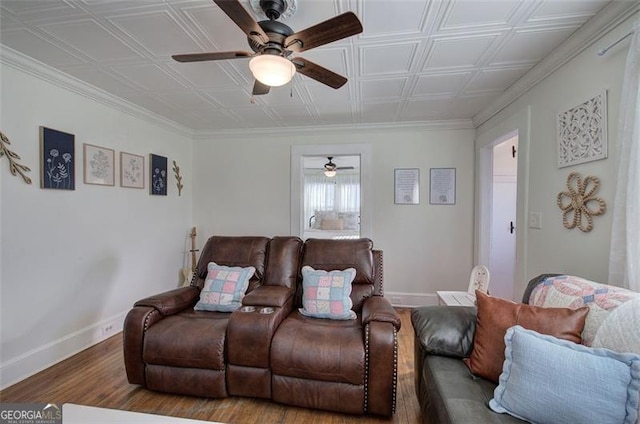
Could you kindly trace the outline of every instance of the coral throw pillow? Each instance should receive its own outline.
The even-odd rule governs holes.
[[[208,273],[202,290],[200,294],[200,298],[193,310],[215,311],[224,312],[231,312],[237,309],[241,306],[241,302],[249,285],[249,281],[255,272],[255,267],[231,267],[218,265],[214,262],[208,263]]]
[[[302,267],[303,285],[303,297],[302,302],[303,308],[299,309],[300,313],[306,316],[317,318],[325,318],[339,320],[355,319],[356,315],[352,308],[352,301],[350,297],[352,286],[351,284],[357,274],[355,268],[350,268],[341,271],[337,270],[332,271],[316,270],[309,266]]]
[[[534,331],[577,343],[581,343],[581,337],[589,307],[583,307],[578,309],[560,308],[546,308],[517,303],[508,300],[490,296],[476,290],[477,308],[477,324],[474,339],[474,346],[470,357],[465,362],[473,374],[497,383],[505,360],[505,344],[504,337],[507,330],[515,324]]]

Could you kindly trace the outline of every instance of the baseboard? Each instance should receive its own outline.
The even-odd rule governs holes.
[[[438,303],[436,293],[413,293],[391,292],[385,291],[384,296],[386,298],[396,307],[415,307],[431,305],[437,305]]]
[[[31,350],[15,358],[0,363],[0,391],[80,352],[85,349],[121,332],[127,311],[125,311],[72,333],[68,335]]]

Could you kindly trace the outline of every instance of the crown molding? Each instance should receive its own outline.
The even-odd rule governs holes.
[[[193,134],[191,130],[164,117],[149,111],[83,81],[10,48],[0,43],[0,63],[18,70],[94,101],[100,103],[124,113],[175,133],[181,136],[191,138]]]
[[[169,120],[165,117],[158,115],[54,68],[8,47],[0,44],[0,63],[11,67],[72,92],[132,116],[163,128],[193,140],[209,140],[252,137],[270,135],[276,136],[289,134],[302,135],[307,135],[317,134],[320,130],[324,133],[338,133],[359,132],[364,130],[375,131],[441,130],[475,129],[471,119],[431,121],[419,121],[407,123],[383,123],[293,127],[279,128],[264,128],[229,130],[217,130],[195,131]]]
[[[193,139],[202,141],[223,140],[237,138],[244,138],[260,136],[306,135],[310,135],[338,133],[355,133],[365,131],[387,131],[391,132],[404,131],[426,131],[475,129],[475,127],[470,119],[460,119],[456,120],[421,121],[398,123],[347,124],[341,125],[309,126],[304,126],[280,128],[262,128],[235,130],[197,131],[193,133]]]
[[[511,86],[497,99],[487,107],[473,117],[472,121],[476,128],[483,124],[550,75],[575,57],[591,45],[631,16],[640,10],[640,3],[635,1],[619,0],[613,0],[576,31],[567,39]]]

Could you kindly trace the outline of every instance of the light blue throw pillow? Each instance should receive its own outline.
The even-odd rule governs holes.
[[[640,355],[614,352],[610,350],[591,348],[525,329],[520,326],[514,326],[507,331],[505,337],[505,360],[499,383],[489,404],[490,408],[496,412],[509,414],[518,418],[538,424],[601,424],[606,423],[635,424],[638,417],[638,408],[640,400]]]
[[[350,297],[352,289],[352,283],[356,275],[356,270],[352,268],[341,270],[326,271],[322,270],[316,270],[309,266],[304,266],[301,271],[303,278],[303,292],[302,307],[298,311],[303,315],[315,318],[325,318],[337,320],[345,320],[356,319],[356,315],[352,308],[352,301]]]
[[[241,302],[248,287],[250,279],[255,272],[255,267],[231,267],[219,265],[211,261],[208,265],[208,272],[199,300],[194,307],[194,310],[205,311],[233,312],[241,306]]]

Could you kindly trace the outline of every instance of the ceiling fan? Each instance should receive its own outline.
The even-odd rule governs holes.
[[[247,36],[249,45],[254,53],[243,51],[214,52],[173,55],[173,59],[179,62],[190,62],[244,58],[251,58],[249,66],[255,78],[253,95],[267,94],[272,86],[280,86],[289,82],[296,71],[308,77],[335,89],[340,88],[347,82],[346,78],[299,56],[292,55],[298,53],[358,34],[363,31],[362,24],[353,12],[347,12],[295,33],[288,25],[277,20],[287,8],[287,2],[292,2],[296,0],[260,0],[258,4],[268,19],[256,22],[238,0],[213,0],[222,10]]]
[[[333,177],[337,174],[336,170],[351,170],[356,169],[352,166],[339,167],[334,163],[332,161],[333,157],[327,157],[328,161],[329,162],[324,165],[324,172],[325,176],[329,177]]]

